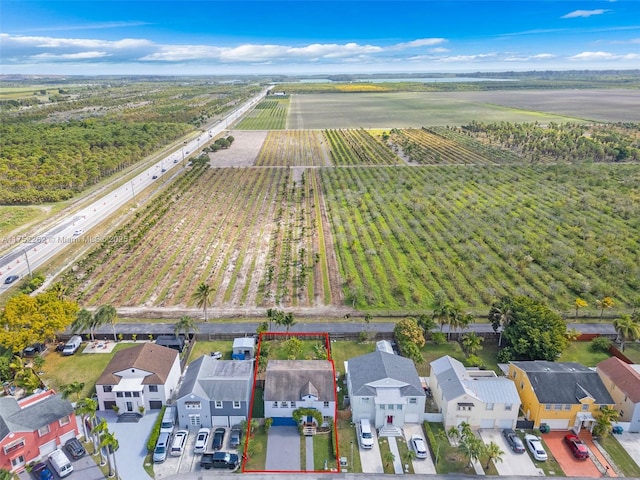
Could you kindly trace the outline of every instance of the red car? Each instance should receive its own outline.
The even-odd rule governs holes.
[[[565,443],[569,446],[574,456],[579,459],[589,459],[589,452],[586,445],[574,434],[567,434],[564,438]]]

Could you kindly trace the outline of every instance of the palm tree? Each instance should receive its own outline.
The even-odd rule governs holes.
[[[100,466],[104,466],[106,462],[103,454],[103,450],[101,444],[103,434],[108,431],[108,427],[106,419],[102,418],[97,424],[93,426],[92,430],[92,434],[94,442],[95,451],[98,451],[100,458]]]
[[[395,460],[395,456],[391,451],[387,451],[383,456],[383,460],[385,464],[387,467],[392,464]]]
[[[505,452],[501,449],[499,445],[492,440],[488,445],[485,446],[484,452],[488,458],[487,463],[485,469],[488,469],[491,461],[495,462],[498,461],[503,461],[502,457]]]
[[[422,314],[417,317],[417,323],[423,331],[423,334],[426,340],[433,329],[437,324],[435,320],[427,315]]]
[[[612,423],[616,422],[621,414],[615,409],[605,405],[601,407],[598,417],[596,419],[596,423],[591,431],[594,436],[604,436],[608,435],[612,427]]]
[[[449,322],[450,317],[450,313],[452,306],[446,299],[443,292],[437,292],[434,298],[434,301],[432,305],[433,310],[432,319],[437,322],[440,327],[440,331],[442,332],[443,326]]]
[[[283,316],[282,321],[282,325],[286,327],[286,332],[288,333],[290,328],[296,324],[294,317],[292,312],[288,312]]]
[[[498,332],[500,330],[498,346],[501,346],[502,334],[505,327],[513,321],[513,313],[511,307],[511,299],[508,297],[503,297],[500,301],[493,304],[490,310],[488,317],[489,320],[492,324],[494,332]]]
[[[97,318],[98,325],[102,325],[111,324],[113,332],[114,342],[117,342],[117,338],[115,330],[115,325],[118,319],[116,309],[111,305],[104,305],[99,307],[94,316]]]
[[[461,343],[464,350],[467,354],[469,356],[473,355],[482,348],[483,337],[479,337],[475,332],[470,332],[462,337]]]
[[[608,297],[610,296],[606,296],[601,299],[597,300],[596,303],[597,307],[601,310],[601,313],[600,318],[602,318],[604,310],[604,309],[608,309],[613,308],[613,307],[615,303],[613,299],[614,298]]]
[[[87,417],[94,418],[90,416],[95,414],[97,407],[97,401],[90,398],[86,398],[77,402],[76,407],[76,411],[81,417],[82,422],[85,441],[90,441],[90,432],[87,431],[86,421]]]
[[[477,461],[483,452],[485,446],[481,439],[477,438],[472,434],[470,435],[464,435],[459,444],[458,448],[468,460],[469,463]]]
[[[55,293],[58,300],[64,300],[69,291],[69,287],[65,285],[60,282],[57,282],[51,286],[50,291],[54,292]]]
[[[4,469],[0,469],[0,480],[12,480],[15,478],[12,472],[9,471]]]
[[[68,399],[68,397],[74,394],[76,395],[76,401],[80,401],[80,394],[84,388],[85,383],[76,381],[72,383],[66,384],[61,386],[61,394],[64,399]]]
[[[455,442],[460,438],[460,431],[457,427],[453,426],[451,426],[447,431],[446,435],[449,439],[450,441]]]
[[[210,306],[213,293],[213,289],[206,283],[202,282],[197,286],[196,290],[193,295],[193,299],[194,298],[198,307],[203,309],[204,317],[204,321],[207,322],[208,321],[207,312],[207,308]]]
[[[634,341],[640,339],[640,322],[636,320],[629,315],[623,314],[613,322],[613,326],[619,337],[621,345],[621,351],[624,351],[624,346],[626,341]]]
[[[402,460],[405,464],[409,464],[410,463],[417,458],[416,453],[415,451],[411,449],[407,449],[403,454],[402,456]]]
[[[451,330],[464,329],[471,323],[473,319],[473,315],[469,313],[464,314],[459,306],[451,306],[449,309],[449,318],[448,322],[450,327],[448,334],[448,340]]]
[[[117,476],[117,471],[115,468],[115,452],[119,447],[118,441],[113,433],[107,430],[102,433],[99,447],[101,449],[106,448],[106,454],[109,466],[109,477]]]
[[[96,341],[94,336],[95,330],[98,326],[98,317],[87,310],[83,308],[78,313],[70,328],[72,333],[76,334],[84,331],[89,330],[91,341]]]
[[[174,333],[177,337],[183,331],[191,340],[191,336],[189,334],[191,331],[198,332],[198,327],[193,318],[188,316],[182,316],[174,326]]]

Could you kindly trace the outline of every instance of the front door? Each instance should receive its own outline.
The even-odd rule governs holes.
[[[132,402],[127,401],[126,404],[127,413],[128,412],[132,412],[133,410],[133,406]]]
[[[393,424],[393,422],[394,416],[391,415],[387,415],[386,423],[389,424]]]

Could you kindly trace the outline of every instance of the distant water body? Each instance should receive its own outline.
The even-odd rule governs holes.
[[[467,77],[449,77],[417,78],[383,78],[361,79],[357,79],[349,81],[343,81],[335,82],[329,79],[301,79],[299,83],[382,83],[395,83],[404,82],[427,83],[455,83],[484,82],[493,82],[518,81],[518,79],[511,79]]]

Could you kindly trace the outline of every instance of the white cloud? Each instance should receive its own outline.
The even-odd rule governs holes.
[[[566,19],[571,18],[586,18],[595,15],[600,15],[610,11],[606,9],[596,9],[592,10],[576,10],[569,13],[560,18]]]
[[[455,56],[443,57],[437,59],[442,62],[473,62],[479,60],[495,58],[498,55],[495,53],[488,53],[484,54],[460,55]]]
[[[107,52],[93,51],[84,52],[69,54],[56,54],[46,53],[34,55],[31,58],[34,60],[77,60],[90,59],[101,58],[111,56]]]
[[[636,60],[640,59],[640,54],[635,53],[625,54],[615,54],[608,52],[601,51],[593,52],[589,51],[585,51],[573,56],[569,57],[569,60],[577,60],[600,61],[621,60],[623,61]]]

